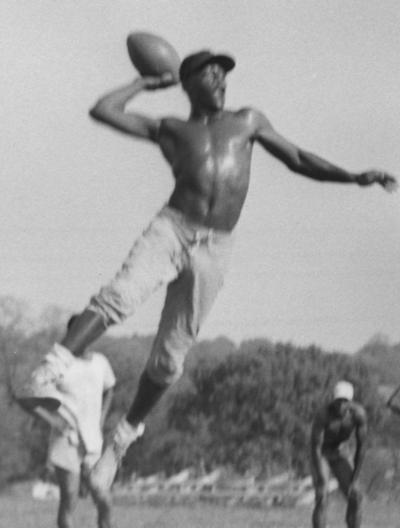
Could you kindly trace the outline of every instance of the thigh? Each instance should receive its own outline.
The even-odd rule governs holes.
[[[168,286],[164,305],[157,333],[147,367],[149,374],[154,381],[163,384],[171,383],[180,377],[187,352],[195,341],[201,326],[209,312],[223,284],[225,270],[221,263],[220,259],[210,257],[207,250],[198,247],[190,259],[190,264],[180,273],[179,277]]]
[[[149,295],[159,287],[170,282],[176,278],[183,265],[182,258],[182,245],[169,219],[156,217],[134,244],[120,269],[112,280],[100,290],[99,294],[93,297],[90,302],[89,309],[102,314],[107,323],[117,323],[121,322],[136,311],[137,307],[145,301]]]
[[[233,239],[232,235],[222,235],[211,231],[209,235],[205,237],[201,243],[190,250],[189,268],[190,272],[189,276],[179,284],[173,287],[174,291],[167,300],[169,305],[176,314],[176,319],[191,337],[195,338],[209,313],[224,283],[225,277],[232,253]],[[178,303],[174,304],[174,296],[178,299]]]
[[[91,490],[90,474],[93,469],[95,465],[101,457],[101,452],[92,452],[88,453],[82,448],[81,459],[80,479],[79,494],[80,498],[86,498],[89,490]]]
[[[190,270],[184,270],[177,279],[168,286],[156,337],[155,337],[147,365],[147,371],[152,380],[162,385],[172,383],[177,380],[182,372],[184,360],[187,352],[195,340],[196,333],[191,323],[193,318],[193,305],[192,300],[194,285],[194,278]]]
[[[349,487],[352,479],[353,472],[353,468],[348,459],[344,454],[338,454],[330,460],[330,466],[333,474],[337,480],[339,485],[340,489],[345,496],[347,496]]]
[[[328,462],[325,456],[322,456],[320,463],[320,467],[318,471],[314,463],[311,464],[311,472],[314,488],[322,492],[327,491],[330,477],[330,467]]]
[[[70,442],[67,434],[63,434],[52,432],[50,438],[48,456],[48,462],[55,467],[61,468],[69,472],[79,475],[81,463],[81,456],[79,452],[79,446],[75,445]]]

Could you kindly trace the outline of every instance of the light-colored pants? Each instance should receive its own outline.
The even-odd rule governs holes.
[[[76,435],[67,430],[62,433],[52,430],[50,436],[48,454],[47,460],[49,465],[56,466],[72,473],[79,474],[83,464],[88,470],[92,469],[101,456],[101,452],[91,453],[86,452],[82,443],[78,440]]]
[[[88,308],[102,315],[106,325],[119,323],[136,312],[137,307],[147,299],[158,287],[169,284],[158,330],[147,366],[147,372],[154,381],[161,384],[170,384],[180,377],[187,352],[195,340],[201,325],[209,312],[222,285],[231,255],[233,238],[231,233],[209,229],[191,222],[180,212],[166,205],[157,215],[133,246],[121,268],[112,281],[101,289],[98,295],[93,297]]]

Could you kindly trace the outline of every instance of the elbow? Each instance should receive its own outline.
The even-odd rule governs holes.
[[[105,119],[106,113],[104,107],[100,103],[96,103],[89,111],[89,116],[93,119],[97,121],[104,121]]]
[[[301,161],[300,157],[296,156],[297,157],[291,157],[286,161],[286,165],[290,171],[301,174],[305,173],[304,172],[304,167]]]
[[[314,160],[312,155],[304,150],[298,149],[295,156],[293,156],[292,161],[292,165],[291,170],[301,175],[305,176],[314,180],[322,182],[326,180],[320,166],[317,165]]]
[[[304,174],[305,168],[304,158],[301,150],[297,148],[292,151],[285,161],[286,165],[290,171],[301,174]]]
[[[299,173],[301,173],[301,167],[300,163],[296,162],[296,160],[289,159],[286,163],[287,168],[292,172]]]
[[[111,121],[117,112],[117,108],[113,105],[111,101],[108,101],[104,99],[100,99],[89,111],[89,116],[94,120],[107,123]]]

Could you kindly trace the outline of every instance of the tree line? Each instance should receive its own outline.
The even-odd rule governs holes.
[[[309,436],[312,419],[318,407],[330,397],[332,387],[338,379],[346,379],[354,384],[356,391],[355,397],[366,407],[370,426],[369,444],[382,449],[397,445],[400,432],[396,419],[391,418],[380,395],[381,385],[397,383],[396,372],[400,374],[399,345],[391,345],[382,338],[374,338],[359,352],[351,355],[338,352],[328,352],[316,346],[300,347],[292,343],[273,343],[266,339],[246,341],[237,346],[227,338],[223,337],[209,341],[203,341],[194,346],[188,357],[184,376],[164,397],[150,416],[145,436],[130,448],[119,476],[126,479],[133,472],[144,475],[156,472],[175,473],[188,466],[201,468],[207,471],[223,466],[238,474],[251,474],[264,478],[286,469],[304,477],[308,472]],[[48,426],[20,409],[15,399],[15,392],[34,366],[54,341],[61,336],[68,314],[57,308],[49,309],[37,322],[29,319],[26,306],[14,299],[0,297],[0,417],[1,425],[0,446],[0,485],[16,479],[26,479],[39,474],[45,466],[48,435]],[[118,381],[106,431],[110,431],[118,419],[128,408],[152,344],[152,336],[112,337],[106,336],[92,347],[108,356]]]

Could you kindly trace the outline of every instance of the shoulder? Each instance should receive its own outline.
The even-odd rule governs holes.
[[[259,110],[253,107],[247,106],[249,107],[244,107],[236,111],[237,116],[247,120],[254,123],[269,123],[269,121],[265,114]]]
[[[160,120],[157,139],[161,147],[164,145],[166,141],[176,136],[180,136],[185,130],[187,125],[187,121],[179,118],[173,117],[165,117]]]
[[[167,116],[161,119],[160,120],[160,131],[167,130],[172,130],[183,126],[188,122],[183,119],[171,116]]]
[[[352,402],[351,407],[351,409],[356,425],[362,425],[366,424],[367,420],[367,415],[366,411],[362,405],[356,402]]]
[[[243,107],[235,112],[236,117],[244,122],[250,131],[252,133],[256,135],[263,132],[272,131],[272,126],[269,120],[264,113],[257,109],[252,107]]]

